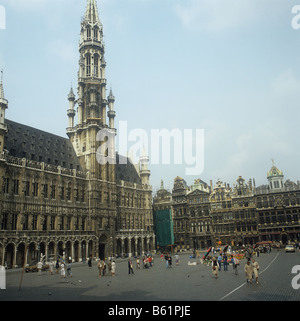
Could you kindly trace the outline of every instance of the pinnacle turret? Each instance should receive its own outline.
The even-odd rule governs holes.
[[[4,145],[4,136],[7,132],[7,126],[5,123],[5,112],[8,107],[8,102],[5,98],[4,96],[3,79],[3,71],[1,71],[0,93],[0,153],[4,152],[3,151]]]
[[[0,99],[4,99],[4,95],[3,82],[3,70],[1,70],[1,75],[0,90]]]
[[[75,99],[75,95],[73,91],[73,89],[71,86],[70,92],[68,96],[68,100],[70,101],[74,101]]]
[[[8,101],[5,99],[4,94],[3,79],[3,69],[1,72],[0,90],[0,102],[1,108],[3,108],[7,109],[8,105]]]

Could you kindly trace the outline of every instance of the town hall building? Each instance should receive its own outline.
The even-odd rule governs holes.
[[[152,188],[150,184],[149,158],[143,154],[138,164],[133,164],[129,158],[118,154],[115,150],[115,139],[117,132],[115,125],[115,98],[111,89],[106,97],[107,83],[105,72],[106,66],[103,27],[99,18],[96,0],[87,0],[86,11],[81,23],[79,51],[79,64],[77,97],[71,87],[68,97],[69,106],[67,112],[68,120],[67,137],[62,137],[6,119],[5,112],[8,107],[8,101],[4,94],[3,79],[0,85],[0,208],[0,264],[15,267],[38,260],[41,254],[46,255],[46,260],[70,257],[73,262],[79,262],[88,258],[103,258],[114,255],[139,255],[153,250],[155,246],[152,207]],[[100,132],[103,139],[99,139]]]

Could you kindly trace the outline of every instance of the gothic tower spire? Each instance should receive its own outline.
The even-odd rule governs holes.
[[[99,14],[98,16],[97,1],[95,0],[88,0],[87,5],[86,11],[84,19],[87,22],[89,22],[93,24],[98,24],[100,23]]]
[[[107,130],[114,139],[110,143],[110,149],[114,149],[116,131],[113,120],[115,115],[112,97],[106,97],[106,90],[107,83],[105,71],[106,67],[105,54],[105,47],[103,39],[103,27],[99,17],[96,0],[87,0],[86,11],[81,23],[81,27],[79,47],[78,95],[76,100],[72,90],[68,96],[69,102],[68,116],[69,118],[69,126],[67,130],[68,135],[80,160],[83,167],[90,172],[92,176],[106,180],[113,180],[111,171],[101,168],[97,162],[96,156],[98,152],[100,143],[96,139],[100,130]],[[75,104],[78,104],[77,113],[77,119],[78,125],[74,124],[74,116]],[[107,108],[111,109],[107,114]]]

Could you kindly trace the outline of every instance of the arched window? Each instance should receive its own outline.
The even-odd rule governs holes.
[[[88,41],[89,40],[91,39],[91,31],[90,27],[87,27],[86,32]]]
[[[86,76],[89,77],[90,77],[91,73],[91,56],[88,54],[86,57]]]
[[[97,40],[98,40],[98,29],[96,28],[94,28],[94,39]]]
[[[96,55],[94,57],[94,76],[97,77],[98,77],[99,73],[99,57],[100,56]]]

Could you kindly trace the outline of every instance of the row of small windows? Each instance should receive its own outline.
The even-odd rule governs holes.
[[[274,181],[272,185],[272,182],[270,182],[270,186],[272,190],[274,188],[276,189],[285,187],[283,186],[283,182],[281,181]]]
[[[87,40],[91,40],[92,38],[92,33],[93,35],[94,40],[99,40],[99,32],[98,28],[90,29],[92,28],[88,27],[86,29],[86,34]]]
[[[24,130],[23,131],[20,127],[16,129],[12,126],[10,129],[16,136],[20,137],[27,137],[31,138],[32,141],[38,141],[38,139],[43,146],[45,144],[50,145],[54,144],[54,147],[62,146],[63,150],[64,149],[72,150],[69,146],[66,146],[66,141],[62,141],[61,138],[57,137],[53,137],[49,135],[40,134],[36,132],[31,133],[28,129]],[[13,139],[12,141],[14,145],[17,145],[18,141],[17,139]],[[27,142],[23,141],[22,143],[22,147],[26,146]],[[34,147],[34,144],[29,143],[30,147]]]
[[[20,195],[20,193],[24,193],[25,196],[39,197],[39,193],[45,198],[55,199],[58,197],[63,200],[71,201],[72,197],[72,190],[74,197],[75,201],[80,202],[78,201],[85,202],[85,194],[86,194],[84,185],[78,188],[72,188],[71,183],[68,183],[64,186],[60,186],[59,188],[54,184],[40,184],[36,182],[32,183],[28,181],[23,182],[23,190],[20,189],[20,181],[17,179],[12,179],[11,182],[9,178],[4,178],[3,182],[2,191],[5,194],[9,194],[11,193],[15,195]]]
[[[100,58],[98,55],[94,55],[92,59],[91,54],[87,54],[86,57],[86,76],[89,77],[93,75],[94,77],[99,77],[99,74],[102,78],[102,70],[103,69],[99,70],[100,63],[99,65],[100,59]],[[93,63],[92,62],[93,59]],[[92,73],[93,71],[93,74]]]
[[[62,146],[62,151],[56,151],[58,150],[51,148],[54,146],[47,147],[45,149],[45,143],[48,143],[50,146],[50,143],[46,141],[46,142],[43,140],[41,140],[41,145],[31,144],[26,142],[22,142],[21,145],[21,146],[23,150],[27,149],[28,146],[31,151],[37,150],[44,151],[47,153],[52,153],[55,155],[61,154],[60,155],[60,156],[65,157],[66,155],[64,151],[67,150],[68,150],[70,153],[71,149],[70,147],[66,147],[64,143]],[[16,147],[17,143],[16,140],[13,140],[13,145],[15,145]],[[56,143],[54,145],[55,149],[56,148],[58,147]],[[67,156],[72,157],[71,153]]]
[[[79,230],[86,231],[86,219],[79,219],[79,217],[74,218],[70,216],[65,216],[59,217],[59,223],[57,222],[58,216],[46,216],[42,223],[42,231],[52,230],[56,230],[58,226],[58,230]],[[1,226],[1,230],[18,230],[17,222],[18,224],[18,214],[11,214],[3,213],[0,228]],[[38,226],[38,215],[33,214],[35,215],[31,215],[31,219],[29,221],[29,215],[24,215],[21,224],[21,230],[40,230]]]

